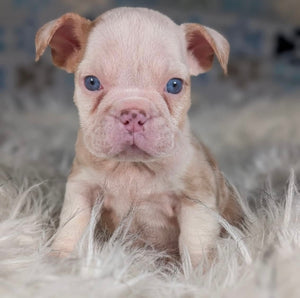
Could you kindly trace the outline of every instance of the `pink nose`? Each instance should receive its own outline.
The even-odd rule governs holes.
[[[119,118],[121,123],[124,125],[128,132],[132,133],[135,132],[139,132],[143,130],[144,128],[143,126],[148,119],[147,115],[143,110],[131,109],[129,110],[122,110]]]

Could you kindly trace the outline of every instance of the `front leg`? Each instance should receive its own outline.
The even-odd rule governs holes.
[[[215,198],[211,198],[211,200],[205,200],[207,203],[193,201],[186,198],[182,202],[178,218],[180,228],[179,243],[179,248],[182,261],[185,253],[188,252],[191,260],[192,266],[196,267],[199,263],[203,255],[206,255],[211,253],[219,233],[220,229],[217,218],[214,214],[213,210],[215,210]]]
[[[93,187],[77,177],[70,177],[66,185],[66,189],[63,207],[60,216],[60,224],[53,243],[52,246],[53,254],[61,256],[67,256],[72,252],[82,236],[88,225],[90,220],[93,201]]]

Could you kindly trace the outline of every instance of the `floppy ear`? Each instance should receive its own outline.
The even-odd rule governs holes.
[[[227,66],[229,55],[230,48],[229,44],[225,38],[220,34],[216,31],[207,27],[198,24],[192,23],[186,23],[181,25],[184,31],[186,41],[188,57],[188,63],[190,70],[190,75],[197,75],[203,73],[207,71],[211,68],[213,60],[215,54],[225,74],[227,74]]]
[[[36,49],[36,61],[38,61],[40,57],[44,52],[47,46],[49,45],[51,49],[53,63],[57,66],[69,72],[74,72],[83,55],[88,35],[89,32],[92,26],[92,22],[74,13],[68,13],[55,20],[49,22],[39,29],[36,35],[35,41]]]

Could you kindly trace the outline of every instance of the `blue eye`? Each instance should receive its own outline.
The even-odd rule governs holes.
[[[173,78],[169,80],[166,86],[166,90],[168,93],[177,94],[182,90],[183,85],[183,81],[181,79],[175,78]]]
[[[84,79],[84,83],[86,88],[91,91],[95,91],[100,89],[101,85],[99,79],[97,77],[90,75],[92,76],[86,76]]]

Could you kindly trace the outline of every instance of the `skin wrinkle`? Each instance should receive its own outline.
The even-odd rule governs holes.
[[[207,212],[204,205],[216,210],[223,211],[229,221],[239,212],[229,196],[233,194],[228,188],[222,175],[206,147],[195,140],[191,134],[187,112],[191,105],[190,90],[190,74],[199,74],[199,65],[211,66],[211,53],[215,53],[225,72],[229,53],[228,42],[215,31],[200,25],[191,24],[177,25],[167,17],[155,11],[141,8],[118,8],[105,13],[92,22],[73,14],[68,14],[44,26],[37,34],[37,58],[41,55],[49,43],[48,34],[56,34],[55,40],[60,40],[61,46],[56,48],[58,57],[65,57],[64,47],[68,48],[69,40],[63,41],[70,23],[76,28],[76,42],[80,42],[80,51],[73,51],[65,60],[66,65],[59,65],[64,69],[75,72],[75,82],[74,101],[78,109],[80,124],[75,148],[76,152],[71,173],[67,183],[64,207],[61,216],[61,224],[52,247],[63,255],[71,252],[79,241],[80,235],[74,231],[83,231],[88,224],[90,208],[89,202],[95,202],[95,195],[101,193],[103,204],[99,226],[100,231],[107,230],[111,236],[118,225],[130,219],[129,232],[139,236],[138,245],[146,244],[158,249],[170,251],[178,256],[183,253],[183,246],[187,248],[194,266],[198,263],[204,250],[210,252],[220,231],[217,219]],[[139,131],[128,131],[121,121],[122,111],[134,111],[143,112],[148,118]],[[94,75],[99,79],[103,89],[94,92],[86,90],[83,79],[88,75]],[[170,78],[179,78],[183,80],[183,89],[177,95],[166,92],[165,87]],[[67,226],[63,226],[67,215],[78,208],[85,210],[72,219]],[[202,53],[196,50],[199,45]],[[65,236],[69,242],[64,244]],[[89,30],[82,30],[88,25]],[[197,38],[190,38],[194,33]],[[82,193],[87,194],[87,199]]]

